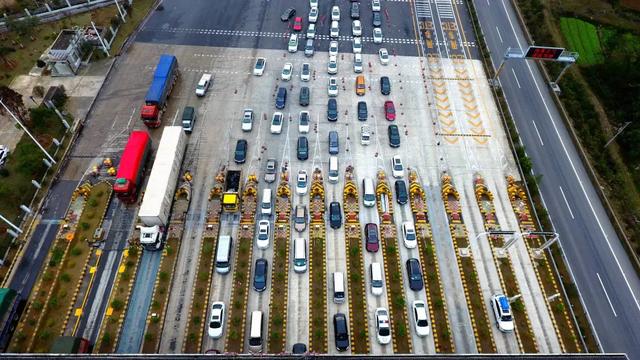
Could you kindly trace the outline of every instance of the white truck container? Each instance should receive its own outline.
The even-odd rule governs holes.
[[[162,240],[165,228],[168,222],[180,171],[187,142],[187,137],[180,126],[168,126],[164,128],[138,215],[139,220],[145,225],[140,227],[140,242],[146,250],[159,250],[162,246]]]

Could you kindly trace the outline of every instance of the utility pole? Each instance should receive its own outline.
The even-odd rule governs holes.
[[[56,162],[53,158],[42,146],[29,131],[21,122],[10,109],[6,106],[2,100],[3,99],[0,99],[0,103],[16,122],[18,124],[40,149],[46,156],[48,158],[48,162],[52,165],[57,163]],[[44,162],[47,163],[47,161]]]
[[[617,132],[611,139],[607,141],[607,142],[604,146],[604,148],[608,147],[608,145],[614,141],[616,137],[620,135],[632,122],[626,122]]]

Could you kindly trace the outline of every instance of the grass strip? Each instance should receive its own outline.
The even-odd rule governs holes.
[[[351,171],[349,167],[345,176],[346,180],[343,199],[345,216],[345,238],[347,257],[347,282],[349,298],[349,323],[352,333],[351,352],[357,354],[368,354],[370,350],[368,333],[367,306],[365,285],[364,264],[361,242],[361,229],[358,215],[359,211],[359,206],[358,191]]]
[[[269,316],[268,352],[274,354],[284,353],[286,342],[288,290],[289,256],[290,223],[291,205],[291,193],[290,187],[287,181],[281,181],[277,191],[276,204],[276,219],[274,241],[274,251],[272,268]]]
[[[202,241],[199,253],[191,305],[188,317],[186,333],[187,333],[187,340],[183,344],[182,353],[196,353],[200,352],[204,330],[204,326],[207,321],[206,317],[208,305],[209,294],[214,262],[214,255],[217,241],[217,237],[204,237]],[[219,229],[219,225],[215,226]]]
[[[130,247],[124,252],[109,299],[108,305],[94,349],[94,353],[115,353],[118,340],[127,309],[129,300],[135,280],[138,267],[142,251],[136,247]]]
[[[325,206],[325,193],[320,170],[316,169],[313,175],[310,194],[310,210],[311,220],[309,232],[309,321],[309,351],[317,353],[328,353],[327,332],[327,302],[326,289],[327,285],[326,278],[326,231],[324,218]]]
[[[468,307],[470,311],[470,315],[477,347],[479,353],[494,353],[497,351],[482,294],[473,257],[473,253],[469,251],[463,256],[460,249],[469,249],[470,244],[466,227],[463,221],[459,194],[451,183],[451,178],[446,175],[442,177],[442,196],[448,217],[451,235],[464,289]]]
[[[180,239],[171,236],[166,242],[164,246],[163,253],[154,288],[149,312],[147,316],[146,329],[144,336],[142,348],[142,353],[156,353],[158,349],[167,308],[169,297],[169,293],[174,273],[175,266],[179,251],[180,245]]]

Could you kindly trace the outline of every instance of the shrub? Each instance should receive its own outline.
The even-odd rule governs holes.
[[[35,98],[36,97],[42,98],[44,95],[44,87],[40,85],[36,85],[38,86],[34,86],[32,90],[32,94]]]
[[[111,304],[110,304],[113,309],[117,311],[121,311],[124,307],[124,303],[122,300],[118,299],[113,299],[115,300],[112,300]]]
[[[159,277],[160,281],[164,282],[168,280],[169,279],[169,275],[166,271],[162,271],[159,273]]]
[[[64,273],[60,275],[60,279],[61,281],[66,283],[70,282],[71,278],[69,274],[68,273]]]
[[[112,336],[110,332],[106,331],[105,332],[102,337],[102,342],[107,345],[110,345],[112,340]]]
[[[86,231],[89,229],[90,225],[89,223],[85,222],[81,222],[79,225],[79,228],[80,226],[81,230]]]
[[[74,246],[71,250],[71,255],[74,256],[78,256],[82,254],[82,249],[77,246]]]
[[[98,204],[97,200],[95,198],[91,198],[90,200],[89,198],[88,205],[92,207],[96,207]]]

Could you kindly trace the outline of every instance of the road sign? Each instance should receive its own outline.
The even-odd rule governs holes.
[[[539,46],[530,46],[525,53],[525,58],[531,59],[542,60],[557,60],[565,50],[564,48],[551,47]]]

